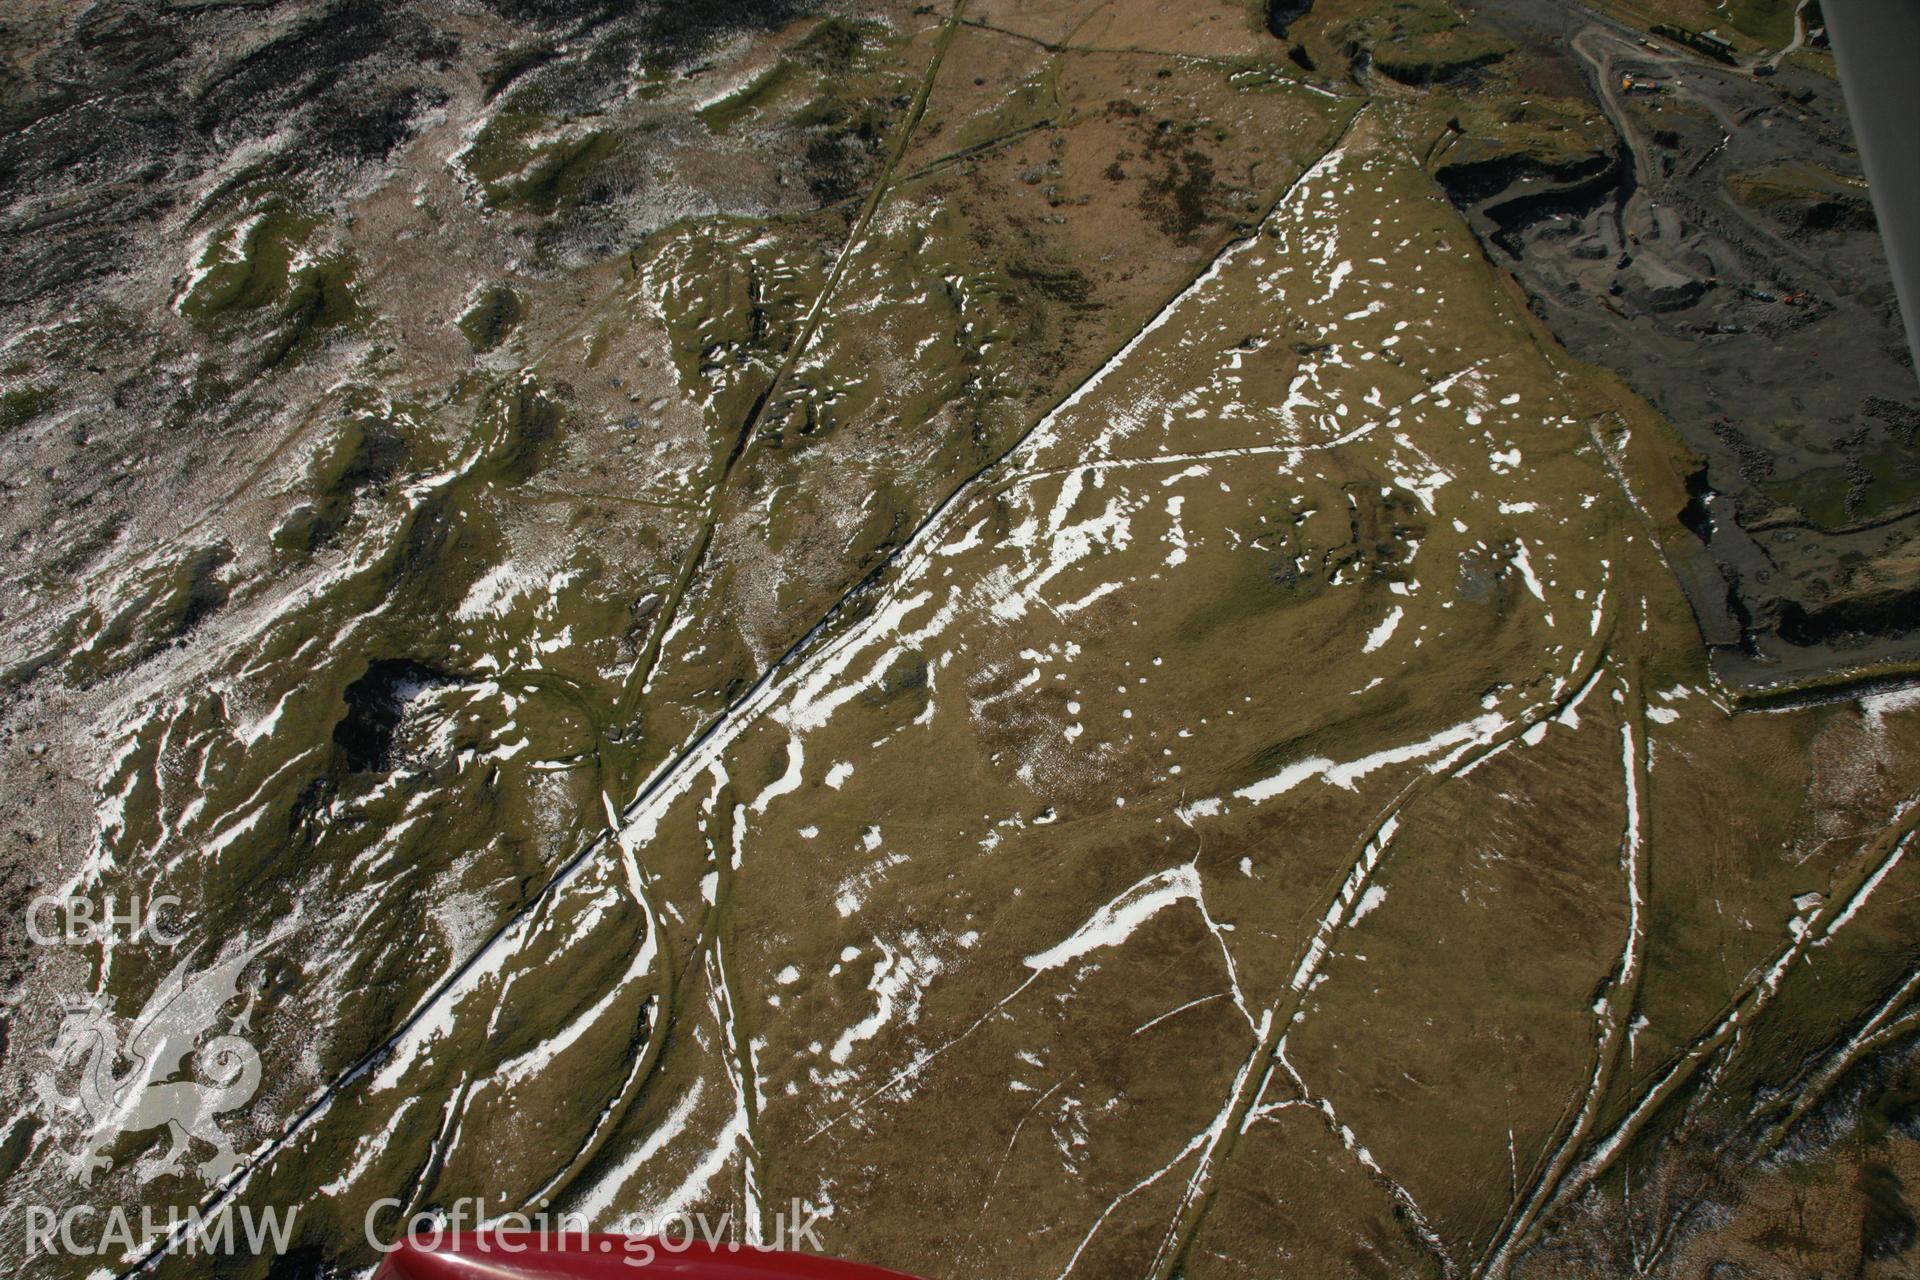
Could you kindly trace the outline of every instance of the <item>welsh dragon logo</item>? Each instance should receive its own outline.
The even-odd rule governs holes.
[[[34,1089],[55,1123],[78,1116],[85,1134],[71,1167],[80,1184],[89,1185],[95,1172],[114,1164],[104,1152],[123,1134],[167,1128],[171,1143],[164,1155],[143,1160],[136,1170],[140,1183],[183,1170],[182,1157],[195,1142],[212,1147],[215,1154],[195,1167],[208,1184],[218,1183],[241,1164],[231,1139],[216,1119],[243,1106],[253,1097],[261,1081],[261,1056],[241,1033],[249,1030],[254,997],[234,1016],[226,1032],[203,1040],[220,1020],[223,1009],[238,996],[241,971],[275,938],[269,938],[200,972],[191,971],[185,959],[162,981],[128,1028],[93,996],[64,1000],[65,1017],[47,1054],[55,1060],[55,1069],[38,1074]],[[77,1094],[60,1093],[57,1078],[80,1066]],[[180,1077],[191,1054],[198,1079]]]

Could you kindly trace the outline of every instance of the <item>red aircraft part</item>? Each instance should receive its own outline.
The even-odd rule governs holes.
[[[451,1236],[432,1244],[404,1240],[384,1261],[373,1280],[618,1280],[637,1276],[662,1280],[915,1280],[901,1272],[811,1254],[620,1235],[575,1235],[557,1242],[536,1232]]]

